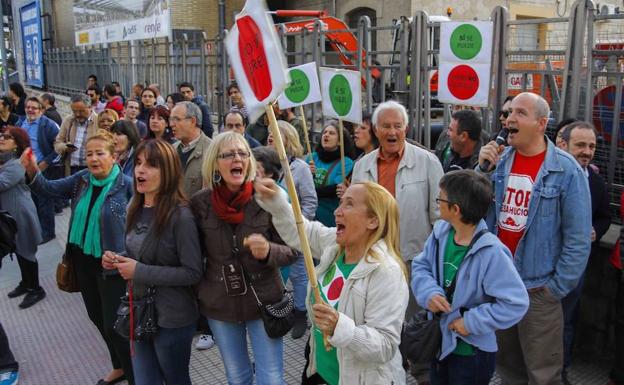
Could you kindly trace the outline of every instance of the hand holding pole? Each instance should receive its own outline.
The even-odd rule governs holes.
[[[323,303],[320,293],[319,287],[311,251],[307,236],[305,232],[303,217],[293,178],[281,135],[273,109],[271,105],[267,105],[265,109],[269,122],[269,129],[272,134],[276,151],[277,151],[284,174],[287,189],[294,215],[304,259],[304,263],[311,287],[314,298],[314,303]],[[330,348],[327,334],[323,332],[323,338],[326,350]]]

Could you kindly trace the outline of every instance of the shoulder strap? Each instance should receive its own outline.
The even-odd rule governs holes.
[[[450,300],[454,294],[455,289],[458,275],[459,274],[459,270],[466,259],[467,256],[474,245],[478,240],[482,236],[488,232],[488,229],[483,229],[476,233],[469,245],[465,256],[457,270],[457,272],[451,283],[449,287],[445,289],[445,293]]]
[[[327,171],[327,172],[323,180],[322,185],[325,186],[330,175],[337,165],[339,164],[340,160],[341,159],[338,159],[332,163]]]

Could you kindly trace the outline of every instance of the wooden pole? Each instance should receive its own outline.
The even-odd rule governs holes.
[[[269,121],[269,129],[272,134],[276,151],[277,151],[284,174],[287,189],[294,215],[300,241],[301,249],[303,253],[305,267],[314,298],[314,303],[323,303],[318,285],[318,281],[310,247],[304,226],[303,217],[293,178],[281,135],[272,106],[270,104],[265,107],[265,111]],[[322,333],[326,349],[329,351],[330,347],[326,333]]]
[[[299,105],[299,111],[301,116],[302,122],[302,126],[304,131],[306,150],[307,148],[307,153],[311,155],[312,153],[309,134],[305,115],[303,105]]]
[[[341,169],[343,180],[342,182],[346,187],[347,183],[347,179],[345,162],[344,143],[344,133],[343,135],[344,130],[343,123],[342,119],[339,119],[339,139],[340,155]]]

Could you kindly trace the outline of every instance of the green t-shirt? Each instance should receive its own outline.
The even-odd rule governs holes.
[[[338,308],[339,298],[345,282],[357,264],[344,264],[345,253],[343,252],[326,272],[322,275],[318,277],[318,283],[322,299],[332,306],[336,309]],[[336,350],[333,346],[328,352],[324,346],[323,337],[321,331],[317,328],[313,326],[313,331],[315,342],[315,352],[317,372],[329,385],[338,385],[339,381],[339,368]],[[313,296],[310,300],[313,301]]]
[[[443,273],[444,283],[444,287],[448,288],[451,284],[462,262],[468,251],[469,247],[456,244],[454,240],[455,231],[452,227],[449,232],[445,248],[444,257],[444,269]],[[457,341],[457,346],[453,353],[457,355],[466,356],[474,355],[474,347],[459,338]],[[448,298],[451,303],[453,298]]]

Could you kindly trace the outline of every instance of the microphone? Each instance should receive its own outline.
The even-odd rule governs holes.
[[[499,132],[495,140],[495,141],[498,146],[505,144],[507,139],[508,133],[508,129],[503,127]],[[489,160],[485,160],[483,164],[483,166],[480,166],[481,170],[485,172],[489,170],[490,166],[490,162]]]

